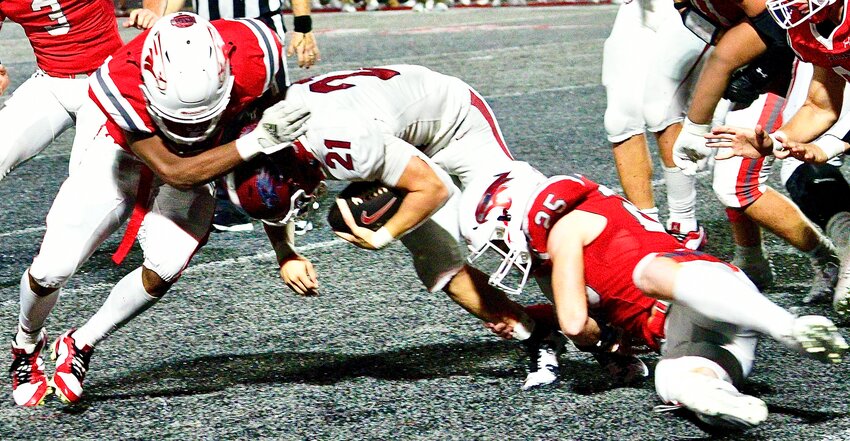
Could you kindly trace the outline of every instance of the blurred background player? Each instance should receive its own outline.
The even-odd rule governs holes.
[[[209,20],[241,18],[255,18],[262,21],[277,33],[281,41],[285,41],[286,28],[283,17],[283,0],[192,0],[192,7],[197,14]],[[312,29],[311,6],[310,0],[292,0],[293,28],[287,50],[287,56],[296,55],[298,67],[308,69],[320,60],[320,53]],[[217,206],[213,225],[216,231],[249,231],[254,229],[250,219],[241,209],[232,205],[221,188],[216,189]],[[175,12],[183,6],[184,1],[166,0],[144,0],[145,7],[158,11]],[[296,232],[302,234],[313,227],[307,220],[298,220]],[[281,74],[289,78],[284,62],[284,70]]]
[[[95,129],[79,130],[77,136],[86,147],[61,188],[47,216],[47,229],[39,252],[21,278],[19,327],[12,348],[13,397],[19,405],[38,405],[49,390],[41,353],[48,338],[43,324],[58,300],[60,289],[108,236],[133,213],[127,228],[130,246],[137,233],[145,256],[143,265],[126,275],[114,286],[101,308],[81,328],[67,330],[51,345],[57,368],[49,383],[60,399],[71,404],[80,400],[92,350],[102,339],[157,302],[178,278],[209,232],[215,202],[209,181],[261,153],[271,153],[288,145],[298,134],[308,112],[279,105],[265,111],[259,128],[237,141],[218,146],[221,131],[243,110],[269,91],[269,99],[276,99],[284,90],[275,83],[281,64],[281,44],[275,33],[260,21],[249,19],[211,23],[193,14],[183,13],[162,17],[151,30],[136,37],[97,71],[80,113]]]
[[[738,388],[751,371],[757,340],[756,332],[768,335],[795,351],[824,362],[838,362],[849,347],[832,322],[821,316],[797,317],[766,299],[739,269],[706,254],[685,249],[659,224],[609,189],[579,175],[557,176],[548,179],[526,163],[514,162],[511,167],[470,185],[462,196],[461,226],[475,256],[494,251],[505,262],[493,276],[501,280],[514,271],[524,272],[517,287],[521,290],[528,272],[551,275],[551,295],[562,331],[572,339],[586,345],[600,340],[601,332],[589,309],[596,309],[633,339],[663,353],[656,369],[656,391],[665,402],[688,408],[709,424],[737,428],[753,427],[764,421],[769,411],[761,399],[739,393]]]
[[[708,46],[684,27],[680,17],[669,0],[638,0],[621,3],[610,35],[604,44],[602,82],[607,92],[607,106],[604,119],[609,141],[613,143],[614,158],[622,187],[627,198],[649,216],[658,219],[659,215],[655,202],[652,183],[653,167],[645,134],[647,130],[653,133],[659,147],[666,185],[669,214],[667,221],[668,230],[690,248],[699,248],[706,242],[705,230],[697,224],[695,210],[696,194],[694,177],[684,175],[673,162],[671,154],[674,142],[680,130],[691,86],[696,77],[695,73]]]
[[[784,96],[807,89],[809,75],[806,69],[795,69],[794,90],[788,91],[792,68],[793,54],[786,44],[784,31],[773,21],[761,0],[748,0],[741,3],[708,0],[688,3],[684,12],[685,21],[696,34],[713,35],[716,45],[703,68],[695,88],[685,125],[674,146],[675,162],[691,174],[704,166],[709,157],[703,136],[708,132],[713,119],[735,126],[760,125],[777,129],[782,123],[782,108],[786,111],[800,105],[799,99],[792,99],[786,104]],[[762,289],[772,282],[773,274],[762,245],[760,225],[765,227],[796,248],[810,256],[814,272],[812,285],[803,300],[808,303],[830,298],[837,279],[838,258],[832,243],[821,234],[792,201],[769,187],[766,183],[772,169],[773,160],[737,159],[715,163],[712,186],[719,200],[726,206],[735,245],[734,264],[738,266]],[[735,105],[720,99],[727,96]],[[703,20],[688,20],[696,15]]]
[[[5,17],[21,25],[33,49],[36,59],[37,71],[16,89],[0,112],[0,181],[15,167],[41,153],[56,137],[74,124],[77,112],[85,100],[88,87],[88,76],[100,66],[104,60],[123,44],[117,30],[112,1],[99,1],[63,0],[38,7],[31,1],[0,1],[0,28]],[[124,26],[149,27],[157,16],[152,10],[142,9],[125,21]],[[0,63],[0,95],[5,92],[10,83],[7,68]]]

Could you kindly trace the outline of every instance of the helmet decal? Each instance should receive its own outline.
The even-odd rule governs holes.
[[[262,169],[261,173],[258,175],[256,184],[259,198],[266,207],[271,209],[280,205],[281,201],[277,194],[273,180],[273,178],[268,169]]]
[[[171,19],[171,25],[180,28],[185,28],[190,27],[196,23],[195,17],[185,14],[178,14]]]
[[[509,172],[505,172],[495,176],[496,178],[485,191],[480,202],[477,207],[475,213],[476,220],[479,224],[483,224],[486,220],[488,214],[495,208],[502,207],[506,213],[510,208],[512,203],[510,199],[501,202],[498,197],[500,192],[505,188],[505,184],[513,178],[508,178]]]

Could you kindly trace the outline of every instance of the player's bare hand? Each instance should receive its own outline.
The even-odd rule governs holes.
[[[8,71],[4,65],[0,64],[0,95],[3,95],[9,86],[10,84],[10,79],[8,75]]]
[[[160,15],[155,12],[148,9],[141,8],[132,10],[129,15],[128,18],[122,25],[126,28],[134,27],[141,30],[148,29],[160,18]]]
[[[287,56],[297,55],[297,62],[299,67],[308,69],[321,59],[319,50],[312,32],[305,33],[293,32],[290,39],[290,43],[287,49]]]
[[[513,327],[505,323],[490,323],[488,322],[483,325],[490,330],[495,334],[500,337],[504,339],[511,339],[513,332]]]
[[[773,141],[768,135],[761,125],[757,125],[754,129],[724,126],[714,127],[711,133],[705,135],[706,141],[706,146],[713,148],[724,149],[718,152],[715,159],[722,160],[737,156],[755,159],[774,153],[773,148]]]
[[[827,162],[830,158],[821,147],[814,143],[799,143],[792,141],[787,141],[784,143],[785,151],[775,151],[776,157],[780,159],[789,156],[793,157],[803,162],[823,164]]]
[[[280,269],[280,276],[287,286],[299,295],[308,296],[315,296],[319,294],[319,286],[315,270],[311,262],[307,259],[301,256],[295,256],[284,261]]]
[[[373,250],[383,248],[387,243],[378,236],[378,232],[373,231],[358,225],[357,224],[346,201],[342,199],[337,199],[336,201],[343,219],[345,223],[349,228],[352,234],[341,232],[333,232],[339,237],[361,248]]]

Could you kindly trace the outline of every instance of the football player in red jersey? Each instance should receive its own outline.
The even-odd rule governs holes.
[[[663,401],[686,407],[711,424],[745,428],[760,424],[767,416],[767,405],[757,398],[741,394],[736,387],[748,376],[755,356],[756,332],[771,336],[792,349],[825,362],[838,362],[848,346],[830,320],[820,316],[797,317],[766,299],[737,268],[704,253],[684,249],[657,221],[641,213],[635,206],[603,186],[578,175],[545,177],[526,163],[518,162],[469,186],[462,195],[461,228],[470,246],[472,263],[494,255],[501,263],[489,281],[497,285],[513,284],[521,289],[530,274],[550,280],[540,286],[551,296],[562,332],[584,346],[600,340],[600,330],[590,311],[603,316],[633,340],[661,351],[662,357],[656,368],[656,390]]]
[[[822,136],[838,121],[843,106],[845,85],[850,76],[850,23],[847,19],[846,2],[834,1],[770,0],[765,4],[776,22],[788,32],[788,42],[800,60],[815,65],[805,102],[781,127],[771,133],[769,128],[758,125],[753,129],[727,126],[716,127],[706,137],[711,147],[730,148],[717,155],[718,159],[740,156],[756,159],[773,154],[779,158],[792,156],[802,161],[821,163],[844,152],[848,145],[841,137],[847,136],[842,134]],[[850,314],[850,260],[844,255],[832,302],[837,314],[845,320]]]
[[[13,169],[36,155],[65,130],[73,125],[79,108],[86,99],[88,84],[87,77],[99,67],[105,59],[122,45],[116,26],[113,2],[106,0],[52,0],[40,1],[5,0],[0,3],[0,27],[5,18],[20,24],[30,42],[36,58],[37,70],[31,77],[16,89],[0,112],[0,172],[0,181]],[[139,9],[125,25],[147,29],[159,14],[147,9]],[[9,82],[7,68],[0,63],[0,94],[4,94]]]
[[[40,352],[47,342],[43,324],[58,299],[60,289],[102,242],[132,214],[120,252],[126,253],[137,233],[145,255],[144,264],[117,282],[99,311],[80,328],[67,331],[52,344],[57,370],[49,383],[62,401],[74,403],[81,398],[83,381],[95,345],[162,297],[179,277],[209,231],[214,204],[209,181],[261,153],[270,154],[288,146],[300,133],[308,112],[282,102],[265,110],[257,128],[236,142],[222,142],[223,131],[245,109],[265,99],[275,100],[282,91],[281,44],[274,32],[258,20],[224,20],[211,23],[193,14],[181,13],[166,16],[115,53],[91,78],[89,98],[80,111],[93,126],[78,130],[77,142],[84,146],[47,215],[47,229],[38,255],[20,280],[21,305],[19,327],[13,347],[13,395],[19,405],[37,405],[49,389]]]
[[[784,106],[788,80],[791,75],[793,54],[787,46],[784,30],[777,25],[766,8],[763,0],[747,0],[739,3],[726,1],[699,0],[692,2],[691,11],[685,14],[685,20],[697,34],[716,36],[716,46],[706,63],[695,87],[687,118],[674,146],[674,156],[678,165],[691,173],[705,165],[713,150],[706,147],[703,135],[708,133],[713,118],[718,119],[715,110],[718,104],[732,111],[724,116],[727,125],[761,125],[779,127],[782,123],[781,110]],[[736,246],[733,261],[761,288],[772,283],[772,270],[763,250],[761,239],[761,227],[767,228],[796,248],[810,256],[814,272],[812,285],[803,300],[807,303],[830,300],[837,280],[839,260],[833,245],[789,199],[766,185],[774,161],[739,159],[715,163],[712,186],[718,199],[726,206]],[[748,102],[732,106],[728,101],[720,102],[724,92],[736,102],[742,98],[726,88],[734,71],[750,62],[746,78],[754,78],[758,85],[749,85],[762,91],[742,91],[750,96]],[[796,89],[806,86],[807,77],[803,73],[794,83]],[[739,77],[733,85],[742,83]]]

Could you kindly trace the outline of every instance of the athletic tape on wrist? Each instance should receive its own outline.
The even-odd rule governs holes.
[[[837,137],[830,135],[825,135],[814,142],[827,156],[828,160],[845,152],[845,142]]]
[[[372,237],[372,244],[375,248],[379,249],[384,247],[394,240],[393,236],[389,232],[385,227],[381,227]]]

